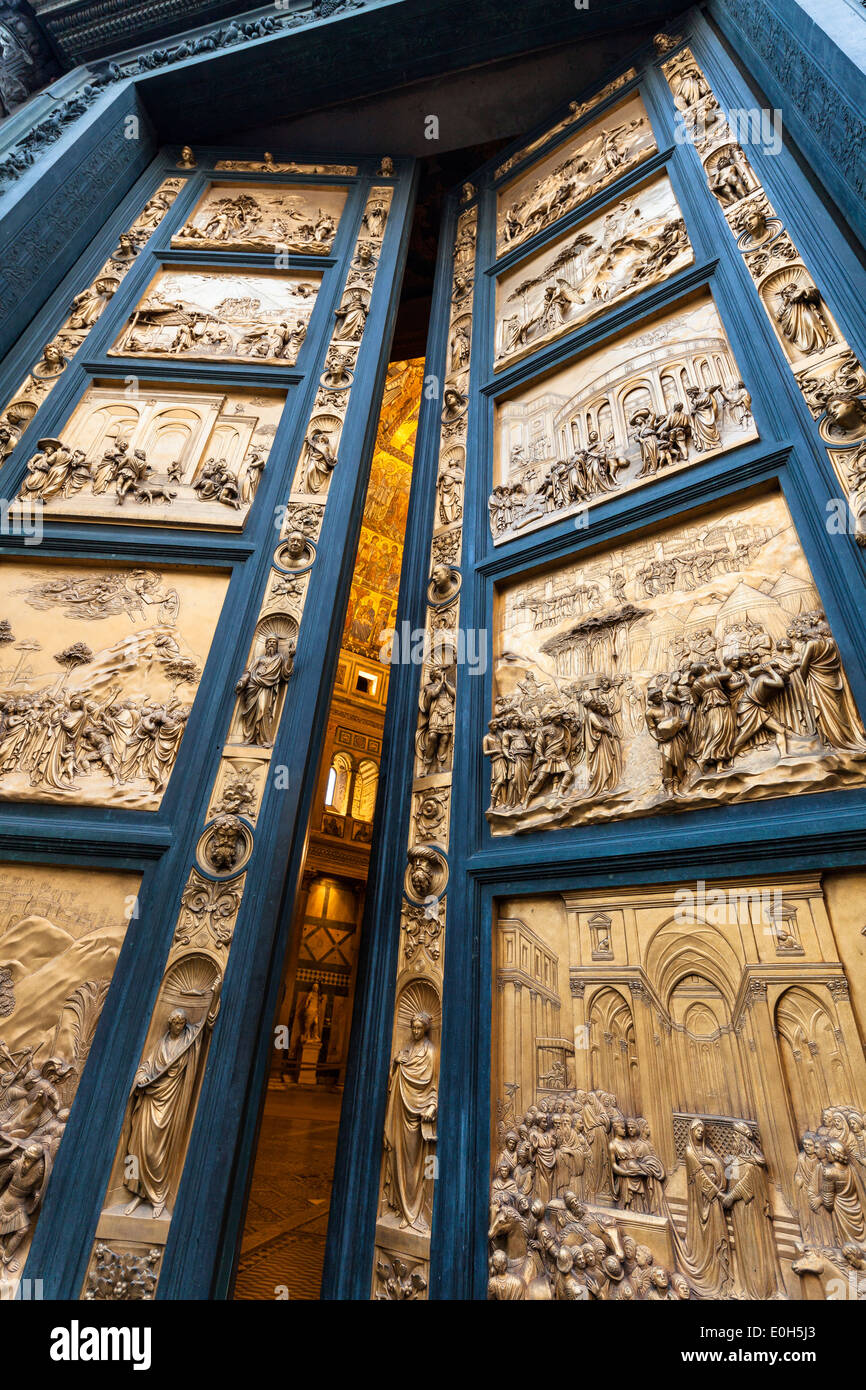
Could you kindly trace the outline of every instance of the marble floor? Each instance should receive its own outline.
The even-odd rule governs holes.
[[[236,1278],[234,1297],[241,1300],[269,1300],[288,1297],[297,1300],[315,1300],[319,1298],[342,1093],[319,1088],[305,1089],[271,1082],[268,1090]]]

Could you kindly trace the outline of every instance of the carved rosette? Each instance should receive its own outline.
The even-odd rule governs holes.
[[[435,1139],[439,1058],[439,1030],[446,918],[453,739],[457,687],[456,632],[459,624],[463,506],[460,479],[465,465],[468,405],[467,358],[471,330],[477,220],[474,193],[466,188],[456,227],[453,284],[441,418],[436,510],[430,552],[424,663],[421,670],[412,805],[401,917],[401,945],[395,995],[391,1077],[389,1082],[371,1299],[425,1299],[436,1166]],[[400,1075],[406,1066],[426,1089],[427,1105],[420,1160],[411,1170],[393,1143],[394,1129],[404,1121],[400,1108]]]
[[[866,376],[835,321],[828,306],[736,138],[690,49],[686,49],[661,65],[680,114],[701,157],[709,187],[722,208],[759,297],[799,387],[817,423],[822,442],[839,446],[827,452],[854,521],[853,536],[860,546],[866,545],[866,498],[863,475],[855,457],[866,438]],[[840,519],[838,530],[849,529]]]
[[[168,212],[184,185],[183,177],[166,178],[153,194],[126,233],[121,235],[117,246],[96,277],[73,298],[64,320],[0,415],[0,464],[1,466],[52,390],[112,298],[142,249]]]
[[[238,682],[238,698],[210,797],[207,823],[202,828],[184,892],[162,983],[151,1020],[138,1075],[154,1070],[158,1047],[169,1047],[173,1014],[182,1013],[190,1036],[190,1083],[184,1090],[189,1106],[175,1128],[181,1137],[175,1152],[163,1157],[165,1193],[157,1193],[126,1185],[130,1123],[133,1107],[143,1104],[135,1087],[118,1145],[82,1297],[95,1300],[153,1296],[159,1274],[159,1259],[168,1234],[208,1054],[210,1035],[217,1019],[221,986],[246,885],[246,869],[255,848],[255,826],[266,784],[280,785],[288,770],[273,763],[273,746],[285,706],[290,678],[326,501],[303,490],[286,501],[278,543],[252,637],[246,666]],[[373,246],[366,297],[368,303],[393,193],[392,187],[372,187],[356,245]],[[145,1257],[136,1254],[133,1238],[137,1216],[128,1210],[134,1193],[154,1235]],[[351,382],[328,409],[339,432],[348,403]],[[148,1265],[135,1287],[148,1286],[148,1293],[114,1292],[135,1277],[132,1257]],[[254,681],[275,692],[271,706],[244,696]],[[410,999],[413,1016],[436,1008],[427,996]],[[256,669],[261,662],[280,665],[279,680],[272,681],[273,670]],[[358,272],[349,269],[347,292]]]

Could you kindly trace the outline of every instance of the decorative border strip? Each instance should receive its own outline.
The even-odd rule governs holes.
[[[689,47],[661,65],[683,123],[700,156],[709,187],[718,202],[800,390],[812,414],[834,470],[845,495],[855,523],[854,538],[860,546],[866,547],[866,372],[842,334],[790,236],[768,198]]]
[[[431,546],[425,634],[425,659],[421,672],[411,813],[403,891],[393,1027],[393,1053],[380,1180],[371,1299],[388,1301],[426,1299],[429,1273],[430,1235],[436,1167],[435,1138],[447,885],[458,645],[460,574],[468,405],[467,369],[451,367],[444,376],[436,509]],[[471,334],[477,235],[477,206],[461,211],[456,226],[447,363],[453,365],[455,333]],[[403,1121],[400,1096],[404,1066],[417,1096],[419,1083],[427,1092],[427,1117],[420,1122],[420,1146],[410,1192],[390,1137]],[[469,184],[464,190],[464,202],[475,192]]]

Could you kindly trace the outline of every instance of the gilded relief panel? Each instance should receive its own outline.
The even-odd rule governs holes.
[[[497,254],[501,255],[548,227],[656,152],[657,148],[646,110],[636,93],[584,128],[502,188],[497,193]]]
[[[258,488],[285,401],[285,394],[232,387],[215,390],[198,387],[149,384],[149,391],[131,397],[122,383],[102,383],[89,387],[61,433],[63,438],[39,440],[39,451],[31,458],[18,501],[42,501],[49,515],[101,521],[215,527],[240,530]]]
[[[866,777],[866,736],[813,580],[783,499],[777,495],[726,507],[507,586],[496,597],[494,710],[484,748],[491,760],[491,800],[487,815],[495,835],[861,785]]]
[[[740,375],[712,297],[706,291],[688,300],[502,398],[495,407],[494,452],[494,488],[488,503],[493,540],[500,543],[638,487],[658,476],[713,457],[758,436],[751,412],[751,396]]]
[[[862,1266],[866,1221],[866,1074],[860,1030],[849,997],[846,971],[856,964],[836,919],[863,892],[864,875],[814,875],[543,895],[500,901],[494,928],[494,1007],[489,1296],[493,1299],[648,1301],[822,1298],[835,1280],[836,1297],[850,1297],[849,1277]]]
[[[680,210],[667,175],[662,175],[623,197],[621,201],[554,240],[538,252],[496,278],[495,368],[499,369],[545,343],[554,340],[693,263],[694,257]]]
[[[0,1051],[0,1298],[11,1298],[27,1254],[49,1180],[133,908],[140,881],[139,875],[11,863],[0,866],[0,1016],[3,1036]]]
[[[174,248],[271,254],[277,252],[287,254],[326,255],[330,252],[347,196],[347,189],[324,185],[225,184],[211,184],[196,206],[190,219],[171,240]]]
[[[3,720],[0,730],[0,799],[157,810],[171,775],[226,592],[228,578],[201,570],[34,564],[8,560],[0,571],[3,616],[0,633],[4,654],[0,692]]]
[[[320,282],[318,274],[284,273],[176,267],[160,269],[108,355],[287,365],[294,365],[304,340]]]

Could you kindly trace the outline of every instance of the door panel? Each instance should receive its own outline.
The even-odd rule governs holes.
[[[378,886],[370,903],[352,1082],[367,1126],[345,1121],[341,1187],[333,1207],[329,1290],[377,1299],[586,1297],[589,1285],[650,1297],[820,1297],[816,1269],[796,1267],[795,1246],[817,1240],[794,1171],[820,1184],[839,1157],[829,1146],[863,1128],[862,999],[849,973],[857,958],[848,920],[862,880],[866,685],[857,616],[865,595],[856,528],[856,449],[862,449],[861,309],[851,296],[823,297],[849,259],[831,209],[761,126],[759,103],[697,14],[582,102],[489,164],[453,195],[445,216],[412,502],[390,723],[390,793],[379,833]],[[718,1239],[705,1251],[689,1205],[689,1178],[702,1164],[718,1176],[706,1191]],[[608,1267],[531,1255],[533,1239],[556,1248],[570,1220],[569,1247],[600,1238]],[[813,246],[794,247],[780,209],[807,205],[817,229]],[[840,1207],[826,1238],[840,1262],[849,1227]],[[347,1245],[356,1230],[376,1231],[373,1264]],[[405,640],[425,632],[423,657],[405,655]]]
[[[6,578],[43,626],[61,626],[69,658],[48,694],[61,731],[36,748],[23,773],[3,767],[8,800],[47,797],[18,784],[29,769],[59,808],[42,835],[49,856],[79,842],[93,867],[105,860],[144,875],[82,1083],[38,1215],[28,1269],[53,1296],[112,1298],[119,1280],[133,1279],[144,1297],[207,1297],[241,1214],[247,1167],[271,1046],[270,1026],[341,632],[351,574],[414,197],[413,162],[366,159],[338,165],[224,157],[202,150],[164,153],[144,181],[135,222],[105,227],[100,274],[57,292],[51,342],[21,387],[19,367],[7,373],[5,479],[40,521],[52,563],[50,575],[22,548]],[[24,854],[35,823],[17,812],[7,832]],[[25,704],[40,673],[39,658],[14,680]]]

